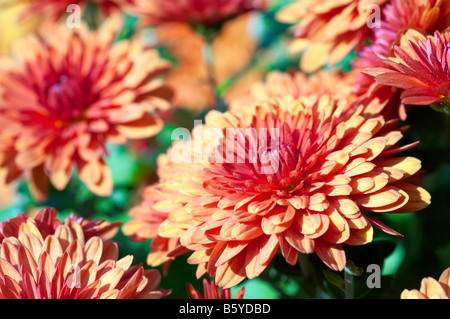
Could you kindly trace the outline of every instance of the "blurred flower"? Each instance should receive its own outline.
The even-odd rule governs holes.
[[[0,169],[0,209],[12,203],[15,195],[15,186],[10,184],[8,185],[6,182],[6,177],[7,173],[5,169]]]
[[[383,67],[387,67],[383,60],[394,56],[394,49],[396,45],[399,45],[402,38],[410,28],[426,35],[432,35],[435,30],[444,31],[450,27],[450,20],[447,18],[450,13],[450,6],[448,1],[434,0],[415,0],[411,1],[393,0],[383,7],[381,17],[380,28],[374,29],[375,39],[372,45],[368,46],[361,52],[360,56],[354,60],[352,66],[355,79],[355,95],[359,97],[357,103],[366,105],[366,112],[373,114],[378,114],[382,111],[385,118],[391,118],[399,116],[403,121],[407,117],[405,106],[401,101],[400,94],[400,90],[394,89],[390,86],[378,84],[372,76],[362,73],[362,70]]]
[[[320,68],[326,64],[333,65],[340,61],[350,53],[353,49],[361,50],[368,37],[372,38],[372,29],[368,25],[372,12],[370,5],[376,5],[381,6],[388,1],[386,0],[298,0],[282,9],[277,15],[278,20],[287,23],[297,23],[293,28],[295,40],[292,42],[291,50],[296,51],[304,51],[301,61],[301,69],[306,72],[313,72]]]
[[[421,284],[420,291],[415,289],[413,290],[404,290],[401,295],[401,299],[450,299],[450,268],[447,268],[441,275],[438,282],[434,279],[429,277],[422,280]]]
[[[194,31],[189,25],[181,23],[167,23],[157,26],[156,30],[157,46],[165,48],[169,56],[175,59],[174,66],[167,78],[167,82],[176,91],[174,105],[180,107],[191,110],[201,110],[213,107],[216,102],[215,98],[214,85],[219,85],[224,81],[240,72],[249,64],[253,57],[258,45],[257,39],[250,34],[249,30],[253,22],[253,16],[249,14],[240,16],[226,23],[212,41],[212,65],[210,70],[205,55],[207,42],[205,38]]]
[[[105,241],[98,236],[86,237],[86,225],[99,224],[95,222],[80,223],[76,218],[69,218],[62,224],[56,218],[56,213],[54,209],[44,209],[34,218],[28,218],[22,215],[1,224],[0,261],[0,298],[5,299],[120,299],[162,298],[171,292],[157,288],[160,281],[160,273],[156,270],[145,270],[139,265],[131,267],[133,256],[127,256],[118,260],[118,247],[116,243],[111,241]]]
[[[393,235],[401,235],[380,222],[377,218],[365,215],[362,210],[379,213],[396,213],[418,211],[430,204],[430,195],[417,185],[417,174],[421,166],[420,161],[411,157],[397,157],[396,154],[415,145],[395,147],[405,129],[397,129],[397,120],[385,121],[381,116],[369,117],[362,115],[363,106],[357,109],[349,108],[349,104],[329,97],[296,99],[288,96],[265,103],[259,102],[241,109],[224,113],[211,110],[206,117],[206,123],[195,127],[191,141],[175,143],[166,155],[162,155],[158,167],[161,181],[153,187],[162,198],[147,210],[149,220],[155,210],[169,214],[158,228],[158,236],[180,240],[180,245],[167,255],[174,257],[189,250],[194,252],[188,259],[189,264],[198,264],[197,277],[208,272],[220,287],[229,288],[248,278],[255,278],[265,269],[279,249],[286,260],[291,266],[297,262],[298,253],[315,253],[333,270],[343,270],[346,260],[343,244],[363,245],[372,241],[373,226]],[[146,210],[141,210],[142,220]]]
[[[388,86],[391,86],[403,89],[401,96],[403,104],[418,105],[444,105],[450,114],[450,75],[449,46],[450,34],[446,33],[442,34],[436,31],[434,37],[428,36],[427,38],[417,31],[411,30],[404,37],[404,46],[396,46],[394,50],[396,56],[384,61],[390,68],[381,68],[367,69],[366,73],[375,76],[377,83]]]
[[[88,3],[95,3],[98,7],[100,11],[104,16],[108,16],[114,13],[119,13],[118,0],[24,0],[19,0],[29,4],[23,12],[22,17],[25,18],[29,18],[35,16],[39,14],[44,14],[49,16],[50,20],[57,20],[63,16],[68,13],[68,9],[70,5],[78,5],[83,11]]]
[[[180,23],[166,23],[156,28],[157,46],[162,47],[166,50],[169,56],[175,60],[173,68],[167,77],[167,81],[170,86],[174,88],[175,94],[173,102],[174,106],[181,107],[191,110],[200,110],[212,106],[215,102],[213,93],[208,77],[208,69],[203,56],[204,39],[195,33],[188,25]]]
[[[238,17],[224,24],[219,34],[217,34],[212,43],[212,49],[213,75],[215,82],[220,83],[244,69],[254,57],[258,44],[258,37],[254,30],[257,26],[259,16],[253,13],[249,13]]]
[[[263,9],[265,6],[265,0],[193,0],[189,1],[181,0],[119,0],[131,13],[142,18],[143,25],[154,25],[169,22],[181,22],[193,25],[215,26],[223,22],[236,16],[250,11]]]
[[[22,36],[33,31],[39,21],[39,17],[35,17],[25,22],[18,22],[18,16],[20,12],[26,8],[26,4],[22,3],[11,5],[9,3],[5,3],[1,8],[0,13],[0,28],[2,31],[2,35],[0,38],[0,54],[7,54],[11,42],[18,37]],[[0,0],[0,6],[2,6],[2,2]]]
[[[320,96],[325,95],[334,95],[348,100],[349,102],[353,100],[352,92],[353,87],[349,79],[343,73],[338,70],[332,71],[327,71],[321,70],[308,76],[301,72],[296,71],[292,72],[287,72],[273,71],[267,74],[265,81],[256,81],[251,85],[247,94],[234,98],[231,102],[230,109],[237,109],[255,101],[269,101],[272,99],[283,98],[287,96],[291,96],[295,99],[305,96],[309,96],[316,95]]]
[[[198,291],[196,291],[192,284],[186,283],[187,290],[189,299],[242,299],[244,295],[245,291],[245,287],[241,288],[236,294],[234,298],[232,298],[231,293],[229,288],[220,290],[217,286],[213,280],[210,284],[205,278],[203,281],[204,296]]]
[[[111,18],[104,23],[98,31],[88,31],[84,24],[82,28],[72,30],[62,25],[46,31],[44,36],[31,35],[14,43],[12,57],[3,56],[0,60],[0,122],[1,126],[0,165],[8,170],[7,184],[24,174],[29,181],[32,193],[37,200],[44,200],[48,191],[48,179],[56,189],[63,190],[72,176],[73,167],[77,168],[80,178],[93,193],[100,196],[109,196],[113,188],[111,172],[104,160],[106,153],[106,143],[124,144],[129,139],[147,138],[159,132],[164,123],[156,113],[170,107],[172,92],[159,77],[168,71],[169,63],[159,57],[156,51],[147,49],[138,41],[122,41],[113,45],[116,32],[120,25],[119,19]]]

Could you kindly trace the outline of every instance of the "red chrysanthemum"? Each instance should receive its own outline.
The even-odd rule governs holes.
[[[123,144],[130,139],[147,138],[159,132],[164,124],[156,112],[170,108],[171,91],[159,77],[168,71],[169,63],[159,57],[156,51],[147,49],[138,41],[123,41],[113,44],[120,20],[111,18],[104,23],[98,31],[88,31],[86,26],[72,30],[62,25],[46,32],[43,36],[32,35],[16,42],[11,57],[0,57],[0,124],[2,128],[0,135],[0,166],[8,170],[7,183],[23,175],[28,178],[33,195],[40,200],[45,199],[49,180],[54,187],[60,190],[65,188],[72,174],[73,169],[77,168],[80,178],[93,193],[102,196],[110,195],[113,186],[111,172],[105,161],[107,143]]]
[[[130,12],[140,17],[144,25],[153,25],[168,22],[181,22],[196,25],[214,26],[238,15],[254,10],[259,10],[265,8],[265,0],[192,0],[188,1],[184,0],[119,0]]]
[[[394,56],[394,47],[400,44],[401,39],[408,30],[412,29],[425,35],[432,35],[436,30],[443,31],[447,30],[450,26],[449,13],[450,15],[450,4],[448,1],[436,0],[415,0],[411,1],[393,0],[384,6],[381,15],[380,28],[374,29],[375,39],[373,43],[362,51],[359,57],[355,59],[352,65],[353,69],[351,72],[355,75],[355,95],[359,97],[356,103],[366,105],[366,111],[375,114],[382,112],[386,118],[393,118],[399,115],[402,120],[406,119],[406,114],[405,105],[401,102],[400,95],[400,91],[388,86],[382,85],[377,83],[372,76],[362,73],[363,70],[387,66],[382,61]]]
[[[408,45],[394,47],[395,57],[389,59],[384,61],[390,68],[377,68],[364,70],[368,73],[374,76],[377,83],[388,86],[392,86],[403,90],[401,94],[402,103],[413,105],[427,105],[434,104],[435,108],[439,108],[444,111],[450,112],[449,104],[450,102],[450,50],[450,34],[446,33],[442,34],[437,31],[434,37],[430,36],[426,38],[420,33],[411,30],[405,36],[404,42],[409,42]]]
[[[296,99],[288,97],[265,103],[257,103],[237,111],[222,113],[213,110],[208,114],[204,125],[195,127],[191,142],[176,142],[166,155],[162,155],[159,168],[160,182],[151,187],[158,193],[157,201],[149,206],[139,205],[139,220],[151,219],[156,213],[168,215],[158,228],[158,237],[180,241],[180,245],[172,251],[160,250],[172,258],[187,251],[193,251],[187,262],[198,265],[197,274],[200,278],[207,271],[221,288],[232,287],[245,278],[255,278],[265,269],[279,249],[288,263],[296,264],[298,253],[315,253],[333,270],[343,270],[346,261],[343,244],[362,245],[372,241],[373,225],[392,235],[400,235],[383,224],[369,212],[382,213],[395,213],[415,211],[425,208],[429,203],[430,195],[417,185],[418,180],[414,177],[421,167],[420,161],[410,157],[396,157],[397,153],[415,145],[400,147],[394,146],[402,137],[402,129],[397,129],[397,120],[386,121],[380,116],[362,115],[362,107],[350,110],[347,103],[336,101],[328,95],[318,99]]]
[[[361,50],[366,40],[373,37],[373,29],[369,27],[369,23],[370,17],[374,10],[373,5],[383,6],[388,0],[298,0],[283,9],[278,13],[278,19],[283,22],[297,24],[293,27],[295,39],[292,44],[293,50],[305,50],[301,60],[301,68],[306,72],[311,72],[315,71],[326,64],[333,65],[340,61],[354,49]]]
[[[200,291],[195,290],[195,289],[191,283],[186,283],[186,287],[189,299],[242,299],[244,295],[245,291],[245,287],[242,287],[236,294],[234,298],[232,298],[230,289],[222,289],[220,290],[217,286],[213,280],[210,284],[205,278],[203,284],[204,294],[202,295]]]
[[[119,299],[164,298],[170,291],[159,289],[160,275],[157,270],[145,270],[139,265],[131,267],[133,256],[126,256],[118,261],[118,247],[115,242],[108,240],[117,229],[118,225],[100,221],[89,221],[71,216],[62,223],[56,218],[56,211],[52,209],[44,209],[34,218],[20,214],[16,217],[0,224],[0,299]]]

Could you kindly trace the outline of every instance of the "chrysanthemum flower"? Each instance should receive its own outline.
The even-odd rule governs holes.
[[[186,283],[186,287],[189,299],[242,299],[244,295],[245,291],[245,287],[242,287],[236,294],[234,298],[232,298],[230,289],[219,289],[213,280],[210,284],[205,278],[203,281],[204,296],[200,292],[195,289],[191,283]]]
[[[119,0],[24,0],[26,1],[20,0],[28,4],[22,15],[22,18],[28,18],[36,15],[37,14],[43,14],[47,15],[51,19],[56,21],[64,15],[68,13],[68,9],[70,5],[78,5],[82,11],[88,3],[95,3],[100,11],[104,16],[108,16],[112,14],[120,12],[118,4]]]
[[[188,259],[189,263],[198,265],[197,277],[208,272],[220,287],[229,288],[246,278],[256,278],[268,265],[279,249],[289,264],[295,264],[299,253],[315,253],[332,269],[341,270],[345,267],[346,259],[343,245],[363,245],[372,241],[373,225],[392,235],[400,235],[379,221],[372,213],[395,213],[419,211],[430,203],[430,195],[417,185],[416,173],[421,169],[420,160],[396,154],[415,145],[396,147],[396,143],[401,139],[403,129],[397,129],[397,120],[386,121],[380,116],[370,117],[362,115],[362,108],[350,109],[347,103],[337,101],[328,95],[318,99],[295,99],[287,97],[266,103],[256,103],[238,111],[222,113],[215,111],[208,113],[204,126],[195,126],[191,142],[177,142],[161,160],[159,168],[160,182],[153,187],[163,199],[150,206],[153,211],[170,212],[158,229],[158,236],[180,240],[180,246],[168,253],[170,258],[189,250],[194,252]]]
[[[234,17],[240,14],[255,10],[262,10],[265,6],[265,0],[193,0],[189,1],[181,0],[119,0],[130,12],[140,17],[144,25],[154,25],[169,22],[181,22],[194,25],[214,26]]]
[[[149,186],[142,192],[143,199],[139,205],[134,207],[130,210],[129,214],[132,219],[123,225],[122,230],[125,236],[129,236],[132,241],[143,241],[152,239],[150,246],[150,252],[147,258],[147,263],[151,266],[158,266],[162,264],[164,272],[167,272],[170,263],[174,258],[168,256],[168,253],[179,246],[179,238],[166,238],[158,236],[158,228],[163,221],[168,217],[170,212],[178,208],[182,208],[181,204],[172,203],[172,206],[165,209],[159,208],[164,201],[164,197],[157,192],[153,186]],[[160,201],[160,205],[154,206]]]
[[[409,290],[405,289],[401,295],[401,299],[450,299],[450,268],[447,268],[441,275],[438,281],[433,278],[429,277],[422,280],[420,290]]]
[[[306,72],[311,72],[315,71],[326,64],[333,65],[340,61],[354,49],[361,50],[367,38],[371,38],[373,29],[369,27],[369,21],[374,8],[369,5],[375,5],[382,6],[387,0],[299,0],[287,6],[280,11],[277,16],[278,20],[287,23],[297,23],[294,27],[294,35],[295,39],[292,44],[292,50],[297,50],[304,51],[301,61],[301,68]]]
[[[364,49],[361,53],[359,57],[354,60],[352,73],[355,75],[355,95],[359,97],[358,102],[367,106],[367,112],[377,114],[381,112],[388,118],[400,116],[403,120],[407,117],[405,106],[401,101],[400,94],[400,90],[377,83],[373,77],[367,74],[361,73],[367,69],[389,67],[382,61],[394,56],[394,49],[396,45],[399,45],[402,38],[408,30],[412,29],[425,35],[432,35],[436,30],[441,31],[445,31],[450,27],[450,23],[447,17],[450,13],[450,7],[447,1],[435,0],[415,0],[411,1],[393,0],[383,7],[381,15],[380,28],[374,29],[375,38],[372,44]]]
[[[73,169],[77,169],[81,180],[94,194],[107,197],[112,191],[113,186],[110,168],[105,164],[106,142],[122,144],[131,139],[147,138],[159,132],[164,123],[156,113],[169,108],[172,93],[160,77],[169,70],[169,63],[159,57],[156,51],[147,49],[138,41],[121,41],[113,45],[114,39],[121,22],[112,18],[103,24],[98,31],[88,31],[86,26],[72,30],[62,25],[52,30],[47,30],[43,36],[32,35],[16,42],[11,57],[3,56],[0,61],[0,124],[2,128],[0,135],[0,166],[8,170],[7,183],[23,175],[29,180],[33,195],[39,200],[44,199],[48,191],[48,179],[57,190],[64,189],[71,177]]]
[[[426,105],[435,104],[437,108],[440,104],[444,111],[450,112],[450,72],[449,68],[450,64],[449,58],[450,34],[446,33],[442,34],[436,31],[434,37],[430,36],[426,38],[419,33],[412,30],[405,35],[404,41],[409,43],[409,45],[395,47],[395,57],[389,59],[384,61],[390,68],[377,68],[365,70],[366,72],[374,76],[377,82],[382,85],[391,86],[403,89],[401,96],[403,104],[418,105]]]
[[[61,223],[57,217],[55,208],[43,209],[38,212],[35,217],[30,217],[24,214],[18,214],[16,217],[8,219],[0,223],[0,244],[6,237],[14,237],[18,238],[21,227],[23,228],[22,224],[32,223],[36,226],[43,237],[55,234],[57,228],[62,225],[69,227],[74,223],[78,224],[81,228],[84,240],[88,240],[94,236],[106,241],[112,239],[116,234],[121,223],[117,222],[112,223],[104,220],[91,220],[76,216],[72,213]]]
[[[352,102],[353,98],[352,93],[353,87],[350,81],[351,79],[336,69],[335,71],[319,71],[307,76],[301,72],[287,72],[273,71],[267,74],[265,81],[258,81],[251,85],[248,94],[234,99],[231,103],[230,108],[235,109],[242,107],[246,104],[256,101],[270,101],[271,99],[282,98],[287,96],[291,96],[295,99],[305,96],[309,96],[316,95],[320,96],[325,95],[332,95],[335,91],[338,96]]]
[[[56,212],[52,209],[44,209],[34,218],[27,217],[22,215],[1,224],[0,259],[0,299],[121,299],[162,298],[170,292],[158,288],[160,277],[158,270],[145,270],[139,265],[131,267],[133,257],[128,255],[118,261],[118,245],[114,242],[105,240],[95,234],[95,227],[90,227],[100,223],[96,221],[81,223],[75,218],[69,218],[63,223],[59,222],[55,216]]]

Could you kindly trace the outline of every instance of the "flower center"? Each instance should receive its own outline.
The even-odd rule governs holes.
[[[47,83],[49,84],[45,94],[41,96],[41,102],[49,112],[49,118],[54,127],[61,128],[85,120],[85,112],[89,104],[89,102],[86,97],[83,83],[79,78],[70,75],[62,74],[52,74],[49,78]]]

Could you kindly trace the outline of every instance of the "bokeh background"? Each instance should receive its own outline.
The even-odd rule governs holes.
[[[212,90],[209,79],[194,84],[181,93],[175,109],[165,116],[165,128],[156,136],[146,140],[135,141],[123,146],[109,145],[107,163],[112,170],[114,181],[114,192],[109,198],[102,198],[94,195],[76,178],[72,178],[67,188],[63,192],[52,189],[48,201],[43,203],[35,202],[30,195],[26,182],[17,182],[11,192],[0,194],[0,221],[24,212],[31,215],[43,207],[55,207],[61,220],[72,212],[87,218],[125,222],[129,220],[128,210],[139,202],[142,188],[156,181],[156,158],[172,144],[172,131],[178,127],[192,128],[195,119],[202,119],[208,110],[215,108],[223,110],[230,98],[244,91],[252,81],[263,79],[265,74],[273,70],[297,70],[299,57],[288,52],[286,43],[290,37],[287,31],[290,26],[277,22],[273,15],[290,1],[284,0],[271,1],[270,9],[265,12],[252,13],[239,17],[223,26],[220,36],[222,43],[216,43],[214,78],[216,89]],[[381,289],[369,289],[366,284],[367,272],[356,278],[356,298],[399,298],[403,289],[418,289],[421,279],[428,276],[436,278],[450,265],[450,212],[449,208],[450,162],[450,117],[432,111],[426,107],[413,107],[408,112],[408,124],[411,128],[405,133],[404,144],[421,141],[419,145],[405,154],[421,159],[426,175],[423,187],[432,195],[432,204],[423,211],[416,213],[376,216],[405,236],[399,239],[376,230],[373,243],[362,247],[346,247],[348,259],[363,270],[374,263],[382,267],[382,280]],[[289,266],[282,258],[274,260],[258,279],[245,281],[231,290],[233,295],[243,286],[247,287],[244,298],[343,298],[343,274],[332,272],[314,255],[302,256],[298,266]],[[199,43],[195,38],[181,37],[187,31],[178,26],[137,30],[138,18],[126,14],[125,25],[119,39],[139,35],[147,44],[156,46],[161,54],[188,75],[204,72],[205,64],[203,50],[192,54]],[[11,40],[34,30],[39,18],[22,23],[15,22],[21,5],[0,6],[0,54],[6,54]],[[185,283],[190,282],[201,291],[201,281],[195,278],[196,267],[187,264],[185,255],[176,259],[164,275],[161,287],[174,290],[168,298],[186,297]],[[120,255],[135,255],[135,262],[145,264],[150,242],[132,242],[119,231],[115,238],[120,245]],[[339,68],[346,72],[350,70],[350,63],[357,55],[353,53],[333,68]],[[187,78],[173,73],[169,80],[175,83],[182,83]],[[202,99],[193,100],[188,94],[196,95]],[[92,5],[88,10],[96,10]]]

